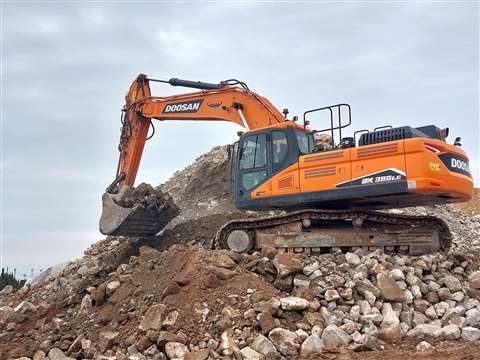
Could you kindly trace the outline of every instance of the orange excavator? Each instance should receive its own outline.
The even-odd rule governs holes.
[[[399,127],[386,126],[372,130],[358,130],[351,136],[343,136],[344,129],[351,124],[351,107],[347,104],[338,104],[304,111],[302,123],[295,117],[287,119],[288,109],[281,112],[265,98],[250,90],[244,82],[232,79],[216,83],[208,83],[177,79],[164,80],[152,79],[141,73],[133,82],[127,95],[122,120],[123,125],[119,145],[120,155],[115,179],[103,197],[103,211],[99,229],[103,234],[145,237],[154,235],[165,225],[160,216],[150,214],[141,209],[120,207],[114,200],[114,195],[122,186],[133,187],[147,137],[153,120],[229,121],[246,128],[245,132],[238,132],[239,140],[228,148],[232,166],[233,194],[236,208],[248,210],[283,210],[287,212],[279,215],[232,220],[221,227],[215,238],[215,246],[241,252],[270,247],[290,251],[320,252],[332,248],[381,248],[386,251],[416,254],[428,253],[449,246],[451,235],[445,223],[438,218],[427,216],[409,216],[374,210],[469,201],[473,193],[473,183],[467,155],[460,147],[460,137],[452,145],[447,143],[448,129],[440,129],[433,125],[418,127],[403,126]],[[159,82],[200,90],[194,92],[164,97],[151,96],[150,82]],[[308,125],[320,114],[324,114],[328,124],[323,129],[314,130]],[[316,142],[320,135],[328,141],[322,145]]]

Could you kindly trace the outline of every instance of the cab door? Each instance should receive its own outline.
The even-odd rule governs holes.
[[[250,198],[250,193],[256,189],[271,177],[271,166],[270,151],[266,151],[271,147],[269,145],[270,141],[267,132],[260,132],[247,135],[240,140],[239,148],[237,158],[237,169],[235,177],[235,196],[236,200],[244,200]],[[271,193],[271,189],[266,189],[262,188],[262,192],[268,197]]]

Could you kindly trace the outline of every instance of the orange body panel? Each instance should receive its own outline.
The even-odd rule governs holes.
[[[352,180],[380,171],[391,168],[393,168],[405,173],[405,155],[404,151],[403,140],[395,141],[383,143],[364,146],[351,149],[351,166]]]
[[[316,153],[305,155],[300,157],[299,162],[300,192],[307,192],[334,189],[336,184],[346,181],[350,181],[351,177],[351,167],[350,163],[351,153],[351,149],[343,149],[341,150],[329,151]]]
[[[412,183],[409,186],[409,192],[425,195],[448,195],[452,197],[454,202],[468,201],[473,195],[473,180],[469,177],[465,175],[450,171],[442,162],[438,156],[443,153],[451,153],[467,159],[466,153],[458,147],[433,139],[427,139],[417,138],[404,140],[405,148],[407,179]],[[437,154],[428,149],[425,145],[441,151]],[[415,185],[411,182],[415,180]]]
[[[299,192],[300,186],[299,178],[298,163],[296,163],[279,172],[257,188],[251,194],[252,199],[257,199],[272,196],[286,195]]]

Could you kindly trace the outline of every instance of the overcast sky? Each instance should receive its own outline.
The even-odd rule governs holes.
[[[23,3],[2,2],[2,85],[3,89],[2,126],[2,168],[3,264],[24,273],[30,268],[40,269],[79,256],[89,244],[102,238],[98,231],[102,192],[113,179],[117,160],[120,109],[131,81],[140,73],[163,79],[174,77],[213,82],[232,77],[245,81],[251,89],[267,97],[280,109],[288,107],[292,116],[308,109],[341,102],[351,103],[354,129],[372,128],[386,124],[419,126],[430,124],[451,128],[450,142],[456,136],[462,136],[465,151],[469,153],[477,184],[479,180],[479,9],[476,3],[416,3],[390,4],[358,3],[338,4],[280,3],[210,3],[203,5],[191,3],[86,3],[77,2]],[[147,144],[137,180],[159,184],[213,146],[234,141],[238,129],[234,124],[192,123],[158,123],[156,136]],[[154,95],[167,95],[176,90],[165,86],[154,86]]]

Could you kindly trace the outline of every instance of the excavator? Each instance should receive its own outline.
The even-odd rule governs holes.
[[[451,235],[445,222],[436,217],[404,215],[387,209],[468,201],[473,196],[473,183],[467,154],[461,149],[460,137],[451,144],[446,143],[449,130],[430,125],[418,127],[404,126],[399,127],[383,126],[372,131],[365,129],[354,131],[353,136],[344,136],[345,128],[351,125],[351,107],[347,104],[338,104],[305,111],[301,123],[296,115],[288,120],[288,108],[281,112],[266,98],[250,90],[244,82],[234,79],[213,83],[200,82],[173,78],[169,80],[152,79],[141,73],[131,84],[122,113],[122,127],[119,146],[120,153],[115,179],[103,196],[103,210],[99,229],[105,235],[146,237],[153,236],[166,225],[160,214],[150,213],[138,207],[126,208],[115,203],[114,196],[122,186],[133,187],[148,134],[153,121],[225,121],[235,123],[247,130],[238,132],[239,140],[227,148],[231,165],[232,191],[237,209],[260,211],[283,210],[272,215],[228,221],[218,230],[214,242],[216,247],[241,252],[248,252],[270,247],[283,251],[318,253],[339,248],[381,249],[387,252],[414,254],[430,253],[450,247]],[[150,82],[196,89],[192,92],[164,97],[152,96]],[[315,137],[326,133],[331,142],[329,147],[316,147]],[[309,125],[321,113],[326,123],[324,129],[314,130]]]

